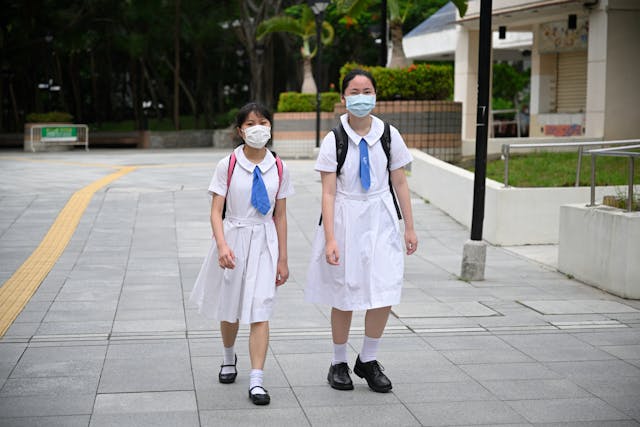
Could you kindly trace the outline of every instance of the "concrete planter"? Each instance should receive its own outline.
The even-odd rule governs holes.
[[[488,242],[495,245],[558,244],[559,237],[560,207],[565,204],[578,203],[587,204],[590,199],[590,187],[523,188],[505,187],[500,183],[487,178],[485,188],[485,208],[483,226],[483,237]],[[411,150],[414,160],[411,174],[408,178],[410,189],[436,206],[464,225],[470,227],[472,218],[474,177],[473,173],[416,150]],[[600,200],[604,195],[614,193],[618,187],[596,187],[596,199]]]
[[[640,299],[640,217],[640,212],[627,212],[620,209],[603,206],[589,207],[581,205],[563,205],[560,210],[560,233],[558,259],[559,270],[591,285],[623,298]]]

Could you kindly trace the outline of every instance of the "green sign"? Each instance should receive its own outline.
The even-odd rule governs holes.
[[[43,127],[41,130],[41,140],[58,141],[77,141],[77,127],[57,126],[55,127]]]

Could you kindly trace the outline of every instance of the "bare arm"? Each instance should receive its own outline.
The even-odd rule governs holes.
[[[280,286],[286,282],[289,276],[287,245],[287,227],[286,204],[286,199],[276,199],[274,211],[274,219],[278,240],[279,255],[278,259],[276,277],[276,286]]]
[[[228,246],[225,239],[222,217],[222,213],[225,201],[225,197],[214,193],[212,201],[210,219],[214,237],[218,250],[218,257],[219,265],[223,268],[228,268],[233,269],[235,266],[235,256],[232,250]]]
[[[418,243],[417,236],[415,232],[409,190],[404,168],[400,168],[395,170],[391,171],[391,182],[396,193],[404,221],[405,225],[405,233],[404,238],[408,256],[416,251]]]
[[[334,217],[335,197],[337,181],[337,176],[335,172],[321,172],[322,190],[322,220],[325,236],[326,243],[325,248],[325,254],[327,262],[332,265],[338,265],[340,256],[334,233]]]

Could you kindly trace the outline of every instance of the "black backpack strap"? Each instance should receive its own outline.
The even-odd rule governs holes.
[[[338,177],[345,162],[348,148],[349,144],[348,145],[349,138],[341,122],[337,127],[332,129],[335,137],[336,153],[337,166],[336,170],[336,174]]]
[[[384,129],[383,134],[381,138],[381,142],[383,150],[387,158],[387,167],[389,174],[389,186],[392,197],[398,218],[398,219],[402,219],[401,211],[393,188],[391,179],[390,162],[391,152],[390,154],[391,147],[391,143],[390,126],[388,122],[384,122]]]
[[[334,134],[336,151],[336,158],[337,164],[336,171],[336,175],[338,177],[345,162],[348,148],[349,145],[348,142],[349,141],[348,136],[341,122],[336,127],[331,130]],[[320,215],[319,224],[320,226],[322,223],[322,215]]]

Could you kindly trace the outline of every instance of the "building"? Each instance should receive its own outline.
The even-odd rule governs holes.
[[[512,59],[524,54],[530,61],[531,76],[530,99],[530,138],[545,140],[560,137],[571,139],[608,140],[640,138],[640,0],[492,0],[493,60]],[[455,80],[454,99],[463,103],[463,154],[472,154],[469,142],[475,140],[480,0],[470,0],[466,15],[460,18],[455,7],[450,3],[404,37],[403,46],[408,57],[415,60],[440,60],[455,59]],[[506,37],[501,40],[498,34],[500,27],[504,27]]]

